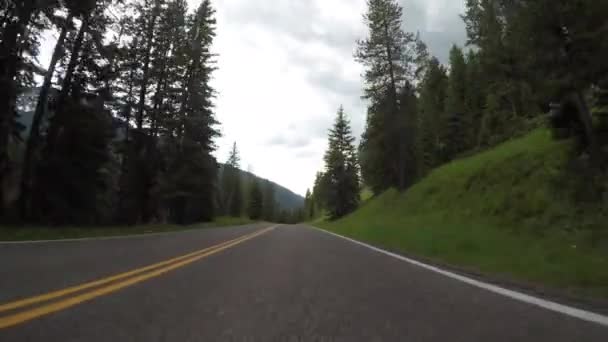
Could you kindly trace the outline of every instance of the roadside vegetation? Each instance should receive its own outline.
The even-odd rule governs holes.
[[[552,140],[547,130],[537,130],[522,138],[515,139],[488,151],[470,157],[457,160],[435,170],[424,179],[403,193],[391,189],[371,200],[354,213],[336,221],[320,221],[315,225],[343,235],[393,250],[465,267],[472,271],[548,285],[581,293],[608,296],[608,210],[602,202],[585,194],[578,177],[576,166],[568,165],[573,146],[572,141],[558,142]]]
[[[391,249],[491,274],[608,297],[608,54],[606,17],[608,3],[592,1],[525,0],[521,1],[467,0],[462,16],[468,37],[467,46],[453,46],[446,64],[430,54],[420,34],[404,31],[409,16],[397,0],[368,0],[364,23],[368,29],[367,35],[358,40],[355,58],[363,67],[363,92],[368,104],[366,126],[359,143],[356,160],[361,176],[361,188],[369,190],[364,197],[343,185],[336,176],[336,165],[327,160],[307,198],[309,221],[325,229]],[[335,194],[350,193],[348,211],[335,212]],[[328,154],[332,153],[333,128],[330,132]]]
[[[217,217],[213,220],[215,221],[190,225],[155,224],[128,226],[111,226],[79,227],[75,226],[59,227],[28,226],[10,227],[0,227],[0,241],[22,241],[45,240],[54,240],[80,238],[105,237],[147,234],[173,232],[197,229],[206,229],[230,226],[235,226],[255,223],[255,221],[242,217]]]

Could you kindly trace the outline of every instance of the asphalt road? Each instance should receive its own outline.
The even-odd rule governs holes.
[[[353,243],[304,226],[280,226],[261,235],[197,255],[199,259],[121,288],[95,295],[81,303],[0,329],[0,341],[341,341],[585,341],[608,341],[608,327],[569,316],[516,300],[447,277]],[[267,226],[246,226],[123,239],[0,245],[0,309],[3,304],[140,268],[259,231]],[[19,322],[21,311],[26,317],[42,307],[53,307],[69,301],[71,297],[93,292],[108,285],[104,284],[74,294],[0,313],[0,326],[10,316]],[[125,280],[115,280],[111,285]]]

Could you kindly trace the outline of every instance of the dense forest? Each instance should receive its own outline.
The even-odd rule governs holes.
[[[216,28],[215,11],[209,0],[203,0],[199,7],[189,9],[186,0],[25,0],[21,1],[2,1],[0,12],[0,215],[3,222],[59,225],[86,224],[143,224],[153,222],[169,222],[183,224],[212,220],[215,215],[244,215],[251,204],[246,203],[245,189],[259,187],[266,204],[255,219],[292,219],[295,213],[280,210],[272,198],[276,187],[268,182],[258,185],[258,178],[241,176],[236,146],[226,166],[219,165],[212,153],[216,150],[215,139],[220,135],[213,105],[215,92],[210,83],[216,64],[216,56],[211,50]],[[57,38],[49,64],[41,67],[38,62],[44,32],[53,32]]]
[[[290,223],[300,222],[304,217],[304,199],[299,195],[271,181],[259,177],[249,172],[242,171],[240,167],[240,157],[236,142],[234,143],[227,160],[220,168],[217,209],[219,215],[235,217],[247,216],[253,220],[262,220],[271,222]]]
[[[364,21],[368,31],[367,37],[358,41],[354,58],[364,66],[364,98],[368,101],[367,125],[359,143],[357,157],[352,156],[353,138],[346,138],[348,148],[337,142],[337,136],[348,137],[350,132],[340,133],[340,117],[329,135],[329,145],[324,170],[318,173],[312,190],[306,197],[306,215],[313,218],[323,212],[336,219],[356,209],[360,194],[348,180],[353,176],[344,170],[360,167],[363,185],[377,195],[391,188],[406,190],[434,169],[457,158],[488,148],[542,126],[550,126],[555,139],[576,138],[578,148],[572,158],[578,165],[579,175],[586,184],[586,196],[601,202],[608,192],[606,167],[608,159],[608,20],[608,2],[588,0],[466,0],[466,11],[462,15],[468,38],[467,47],[453,46],[446,66],[430,54],[418,34],[403,30],[407,15],[397,0],[368,0]],[[344,201],[354,204],[342,208]]]

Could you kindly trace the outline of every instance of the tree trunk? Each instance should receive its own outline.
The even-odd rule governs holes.
[[[81,52],[84,36],[88,30],[89,18],[85,17],[83,20],[71,53],[70,60],[62,85],[61,93],[60,93],[58,101],[58,105],[62,105],[67,99],[72,87],[72,82],[73,74],[78,64],[78,61],[80,57],[80,50]]]
[[[33,166],[36,152],[38,148],[40,137],[40,125],[44,116],[47,106],[49,92],[52,84],[52,79],[56,65],[62,54],[65,37],[73,19],[73,15],[71,13],[66,19],[59,36],[47,71],[40,91],[37,104],[31,126],[30,133],[27,139],[26,147],[21,178],[20,208],[22,218],[25,219],[29,216],[30,208],[30,198],[29,198],[33,177]]]
[[[15,5],[18,16],[18,21],[7,25],[2,33],[2,40],[0,43],[0,149],[0,216],[5,215],[5,182],[10,173],[9,146],[10,136],[12,133],[12,124],[15,111],[16,91],[15,76],[16,78],[20,50],[18,38],[24,35],[26,28],[30,21],[34,11],[34,1],[24,1],[19,5]]]
[[[147,28],[146,37],[146,50],[144,58],[143,69],[142,82],[140,90],[139,102],[137,115],[136,120],[137,129],[141,130],[143,127],[143,118],[145,107],[145,98],[147,90],[147,85],[149,77],[149,67],[151,56],[151,52],[153,45],[154,32],[156,21],[158,15],[160,3],[158,0],[156,0],[152,15],[150,22]]]
[[[164,58],[161,67],[161,73],[158,79],[156,86],[156,92],[155,92],[153,108],[151,122],[151,127],[150,136],[155,137],[157,133],[158,127],[158,115],[163,102],[163,98],[162,94],[165,90],[166,86],[165,76],[166,72],[166,58]]]
[[[578,110],[579,119],[583,125],[586,142],[588,145],[588,147],[591,158],[593,164],[598,165],[601,163],[601,158],[599,146],[594,132],[591,113],[585,100],[584,96],[581,91],[576,91],[574,95],[575,102]]]
[[[385,46],[387,54],[387,59],[391,83],[390,87],[392,108],[391,120],[395,125],[397,122],[398,109],[397,96],[397,89],[394,71],[392,52],[390,44],[390,39],[388,29],[388,25],[385,21],[383,25],[385,36]],[[398,178],[397,176],[399,190],[403,190],[405,187],[405,177],[404,172],[405,168],[404,161],[404,149],[399,139],[398,146],[397,166]],[[394,135],[398,137],[406,132],[398,132]],[[390,128],[392,132],[395,128]],[[393,134],[391,134],[392,139]]]
[[[66,102],[71,90],[73,74],[78,62],[80,56],[80,52],[84,38],[84,36],[88,29],[88,17],[84,17],[71,53],[70,60],[62,85],[60,93],[57,100],[57,107],[56,112],[50,126],[48,137],[47,136],[47,141],[50,153],[52,153],[55,142],[59,134],[61,123],[62,108]]]

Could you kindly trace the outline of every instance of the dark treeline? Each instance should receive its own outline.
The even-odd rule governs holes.
[[[211,220],[216,213],[218,165],[212,153],[215,149],[214,140],[219,134],[213,110],[214,91],[209,84],[215,65],[215,56],[210,50],[215,34],[214,10],[209,0],[203,0],[199,7],[189,11],[186,0],[24,0],[20,1],[3,1],[0,10],[0,168],[1,189],[0,216],[7,221],[52,224],[134,224],[167,221],[182,224]],[[52,30],[58,38],[49,65],[40,67],[37,61],[43,30]],[[27,130],[19,123],[18,106],[33,107],[32,121]],[[16,101],[28,92],[32,97],[29,104]],[[42,84],[35,88],[35,75],[41,76]]]
[[[234,143],[227,160],[220,168],[220,185],[218,191],[217,212],[219,215],[236,217],[246,216],[253,220],[261,220],[270,222],[289,223],[296,223],[301,221],[304,216],[298,204],[289,208],[288,203],[280,204],[276,194],[279,192],[279,186],[269,181],[257,177],[250,173],[243,172],[240,168],[240,155],[236,143]]]
[[[608,2],[589,0],[466,0],[466,12],[462,16],[468,36],[467,47],[452,46],[447,66],[429,54],[418,34],[404,31],[404,21],[407,17],[397,0],[368,0],[368,9],[364,21],[368,29],[368,36],[358,42],[354,58],[364,66],[364,98],[368,101],[367,124],[359,145],[358,154],[363,184],[378,194],[390,188],[405,190],[433,169],[460,156],[493,146],[508,139],[549,123],[557,137],[576,137],[579,142],[578,158],[583,155],[588,171],[605,178],[608,132]],[[326,158],[326,167],[316,178],[313,191],[307,195],[306,215],[311,218],[323,211],[336,218],[355,209],[337,212],[336,194],[351,186],[336,179],[334,165]],[[331,150],[335,129],[330,132],[329,154]],[[608,190],[599,185],[594,188],[600,193]],[[353,193],[351,200],[355,203],[359,195]]]

